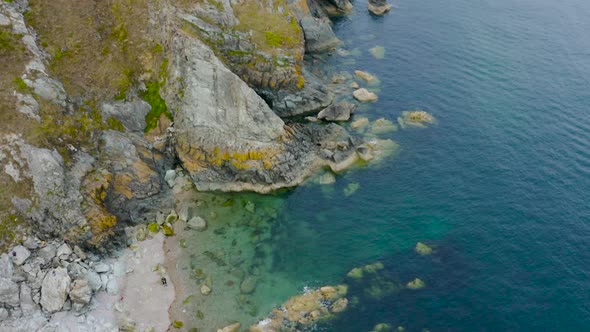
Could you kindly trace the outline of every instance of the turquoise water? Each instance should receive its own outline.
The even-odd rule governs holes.
[[[560,331],[590,331],[590,49],[590,1],[509,0],[479,1],[396,0],[393,12],[379,19],[365,13],[366,1],[355,1],[356,13],[335,23],[335,30],[352,54],[348,56],[332,55],[323,66],[332,71],[363,69],[379,76],[379,101],[354,115],[395,120],[407,109],[424,109],[436,116],[437,124],[424,129],[408,128],[380,136],[395,140],[401,146],[395,155],[376,167],[368,167],[339,175],[335,184],[328,186],[309,184],[275,197],[257,197],[256,208],[272,203],[275,209],[263,228],[268,236],[239,245],[265,248],[260,256],[264,266],[259,287],[252,296],[259,311],[250,313],[254,320],[304,287],[349,282],[354,303],[342,317],[318,329],[329,331],[370,331],[377,322],[404,326],[407,331]],[[368,284],[350,282],[345,275],[350,269],[380,260],[385,266],[378,279],[365,281],[390,289],[375,297],[366,291]],[[422,257],[413,251],[418,240],[434,247],[434,254]],[[417,277],[425,281],[426,288],[414,291],[402,288],[405,283]],[[386,48],[385,58],[376,60],[367,50],[378,45]],[[359,183],[359,189],[348,197],[342,192],[351,183]],[[218,226],[213,222],[209,233]]]

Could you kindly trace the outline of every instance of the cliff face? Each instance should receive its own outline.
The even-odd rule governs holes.
[[[249,190],[264,192],[296,185],[320,167],[330,167],[339,171],[356,160],[360,141],[350,137],[339,125],[294,124],[280,117],[320,110],[331,103],[332,97],[319,80],[305,70],[304,54],[332,49],[338,42],[331,29],[328,16],[346,13],[351,5],[347,0],[233,1],[92,0],[70,1],[15,0],[0,3],[0,66],[6,74],[1,76],[0,103],[4,118],[0,128],[0,180],[7,185],[0,193],[0,216],[7,228],[0,229],[0,236],[7,245],[32,225],[46,236],[56,235],[90,247],[104,247],[125,223],[152,220],[155,206],[166,206],[170,200],[163,176],[166,170],[179,166],[187,170],[199,190]]]

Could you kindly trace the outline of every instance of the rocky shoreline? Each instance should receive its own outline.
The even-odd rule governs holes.
[[[163,331],[176,324],[162,308],[168,308],[175,300],[175,254],[164,238],[177,227],[200,227],[205,220],[192,219],[183,203],[183,194],[192,191],[250,191],[265,193],[299,185],[322,169],[338,174],[356,164],[380,159],[392,149],[392,142],[346,129],[337,123],[350,120],[356,105],[335,101],[342,92],[361,102],[375,101],[378,96],[357,84],[352,92],[348,77],[332,79],[339,91],[331,88],[307,68],[305,55],[318,55],[341,44],[331,28],[331,17],[345,15],[353,9],[349,0],[299,0],[268,3],[262,0],[249,2],[228,0],[178,4],[167,1],[149,1],[135,5],[116,1],[112,8],[96,8],[97,30],[69,12],[61,18],[71,34],[82,33],[79,37],[99,35],[95,41],[71,43],[71,37],[57,38],[62,32],[55,21],[55,11],[70,4],[19,0],[0,3],[0,27],[3,39],[13,43],[0,50],[0,56],[16,71],[1,84],[15,86],[0,92],[0,104],[11,115],[5,127],[0,128],[0,180],[8,185],[0,198],[0,216],[5,227],[0,234],[4,251],[0,260],[0,331],[47,331],[67,329],[95,331],[147,330]],[[302,123],[289,118],[309,114],[308,122]],[[122,19],[122,12],[137,18],[137,23]],[[367,82],[375,79],[362,71],[357,75]],[[175,221],[160,212],[173,210]],[[316,310],[337,313],[332,306]],[[78,3],[71,11],[89,9]],[[269,31],[264,22],[273,22],[273,30]],[[106,76],[118,84],[100,81]],[[254,12],[261,20],[248,20]],[[435,121],[421,114],[423,122]],[[92,67],[78,67],[88,62]],[[156,223],[155,231],[147,228]]]

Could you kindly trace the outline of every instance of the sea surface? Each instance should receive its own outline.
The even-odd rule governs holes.
[[[188,311],[202,311],[194,325],[219,326],[223,319],[240,321],[246,326],[268,314],[270,310],[307,287],[349,283],[351,304],[344,315],[314,329],[324,331],[370,331],[380,322],[417,331],[590,331],[590,0],[395,0],[392,12],[381,18],[366,13],[366,1],[356,0],[354,14],[336,21],[333,29],[343,41],[342,50],[325,59],[322,68],[330,73],[360,69],[375,74],[381,83],[367,87],[380,95],[377,102],[363,107],[353,116],[396,121],[405,110],[425,109],[438,120],[425,128],[406,127],[377,136],[395,141],[399,146],[392,156],[378,163],[337,175],[335,184],[320,185],[312,181],[295,189],[269,196],[249,194],[217,195],[201,198],[202,210],[210,225],[206,232],[184,235],[186,255],[191,261],[184,268],[189,276],[197,269],[208,277],[192,277],[197,288],[204,281],[212,285],[212,294],[186,306]],[[377,262],[384,264],[378,275],[355,282],[345,275],[353,268]],[[255,277],[258,283],[253,294],[240,295],[239,284],[247,275]],[[431,255],[419,255],[414,249],[418,241],[434,249]],[[404,287],[417,277],[424,281],[425,287],[416,291]],[[369,50],[378,45],[385,49],[384,57],[376,58]]]

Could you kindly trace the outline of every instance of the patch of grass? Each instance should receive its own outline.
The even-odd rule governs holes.
[[[21,49],[25,46],[20,45],[20,40],[23,36],[18,34],[14,34],[7,28],[3,27],[0,31],[0,54],[3,53],[18,50],[16,49]]]
[[[157,73],[159,58],[154,54],[161,53],[162,46],[157,43],[147,31],[149,14],[148,0],[111,0],[107,1],[87,0],[72,1],[68,0],[29,0],[30,10],[25,16],[27,23],[34,27],[43,46],[53,57],[49,67],[54,75],[63,83],[68,94],[75,98],[104,100],[112,98],[125,99],[137,78],[146,73]]]
[[[145,132],[147,133],[158,126],[159,121],[160,117],[164,114],[168,119],[173,120],[172,114],[168,110],[165,100],[161,97],[160,93],[161,83],[157,82],[150,82],[146,84],[146,90],[141,93],[143,99],[150,104],[151,108],[150,112],[146,116],[146,125]]]
[[[106,122],[106,124],[109,129],[123,132],[125,129],[124,125],[117,119],[113,117],[109,117]]]
[[[303,43],[303,34],[295,18],[288,16],[288,14],[282,14],[278,11],[278,7],[288,8],[285,0],[277,0],[272,2],[266,1],[246,1],[234,4],[233,7],[235,13],[240,22],[236,27],[237,31],[252,32],[252,41],[263,51],[269,54],[276,55],[280,53],[289,52],[300,47]]]
[[[8,251],[11,245],[15,243],[19,236],[19,229],[24,223],[24,219],[18,215],[14,214],[10,214],[1,218],[0,223],[0,253]]]

